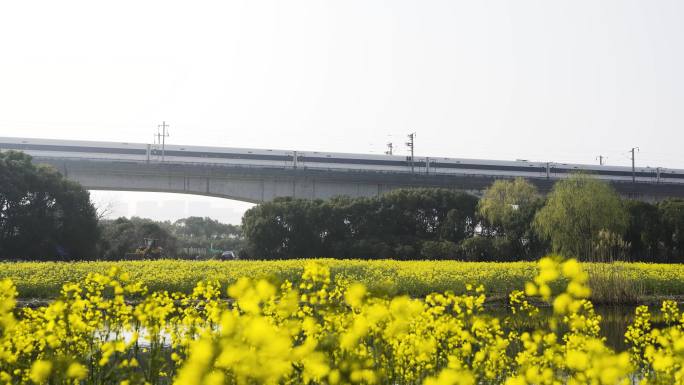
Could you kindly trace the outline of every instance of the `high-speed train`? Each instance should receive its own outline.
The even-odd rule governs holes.
[[[145,162],[194,163],[252,167],[314,169],[386,172],[399,172],[444,175],[476,175],[510,177],[546,178],[555,179],[567,177],[570,173],[585,172],[605,180],[632,181],[633,173],[630,167],[589,165],[546,162],[484,160],[436,157],[411,157],[391,155],[379,155],[257,149],[169,145],[148,144],[40,139],[0,137],[0,151],[17,150],[36,157],[55,158],[82,158],[96,160]],[[640,167],[635,169],[635,177],[638,182],[684,184],[684,169]]]

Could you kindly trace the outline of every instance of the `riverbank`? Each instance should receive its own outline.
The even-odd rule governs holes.
[[[90,273],[105,273],[116,267],[128,273],[132,281],[141,281],[152,291],[162,290],[189,293],[198,281],[205,280],[217,280],[224,287],[233,282],[239,277],[266,278],[274,282],[299,282],[305,264],[313,260],[298,259],[277,261],[191,261],[169,260],[145,261],[89,262],[0,262],[0,279],[9,278],[16,284],[21,299],[49,299],[57,297],[64,282],[80,282]],[[333,280],[349,280],[365,284],[371,293],[382,296],[407,295],[414,297],[422,297],[430,293],[450,291],[464,293],[467,285],[483,285],[489,298],[505,301],[510,291],[523,289],[525,283],[533,278],[537,271],[535,262],[476,262],[442,261],[348,260],[316,259],[316,261],[329,267]],[[684,298],[684,265],[677,265],[617,262],[608,264],[598,263],[583,263],[590,276],[589,283],[592,289],[592,300],[596,303],[614,304],[629,303],[656,303],[663,299]]]

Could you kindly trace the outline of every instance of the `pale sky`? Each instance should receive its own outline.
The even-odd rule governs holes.
[[[17,136],[149,143],[161,120],[171,123],[169,143],[180,144],[371,153],[383,153],[386,141],[394,141],[402,153],[406,134],[416,130],[416,155],[597,163],[596,156],[606,155],[608,164],[628,165],[628,149],[638,145],[637,165],[684,168],[684,0],[587,0],[433,1],[429,0],[261,1],[37,1],[0,1],[0,136]],[[187,195],[106,192],[93,194],[97,202],[116,206],[115,215],[140,215],[169,220],[198,213],[236,224],[249,204]]]

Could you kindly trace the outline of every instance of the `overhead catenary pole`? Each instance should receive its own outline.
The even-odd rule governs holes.
[[[415,132],[408,134],[409,141],[405,144],[409,147],[410,153],[410,157],[409,159],[412,173],[414,170],[414,141],[416,134]]]
[[[638,153],[639,149],[639,147],[634,147],[629,151],[631,151],[632,171],[632,175],[633,183],[637,182],[636,181],[635,162],[635,149]]]
[[[171,135],[167,132],[167,128],[170,126],[164,121],[161,125],[158,125],[158,133],[157,132],[158,140],[162,146],[162,162],[164,162],[165,158],[165,138]],[[162,129],[160,133],[159,129]]]
[[[393,144],[392,142],[388,142],[387,145],[387,150],[385,152],[386,155],[393,155]]]
[[[598,155],[596,158],[598,161],[599,159],[599,165],[604,165],[604,161],[606,158],[606,157],[602,155]]]

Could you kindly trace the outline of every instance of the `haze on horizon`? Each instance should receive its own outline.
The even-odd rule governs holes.
[[[150,143],[162,120],[171,123],[169,143],[180,144],[371,153],[382,153],[390,140],[403,153],[406,133],[416,131],[416,155],[595,163],[598,155],[606,156],[608,164],[629,165],[628,149],[638,145],[637,165],[683,168],[684,118],[684,2],[674,0],[538,1],[525,0],[495,1],[280,1],[110,2],[37,0],[0,3],[0,135]],[[96,201],[116,207],[112,215],[138,215],[171,220],[188,215],[210,216],[234,224],[251,204],[185,195],[146,193],[93,192]]]

